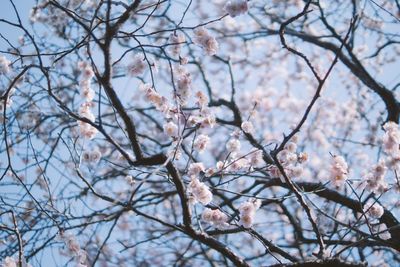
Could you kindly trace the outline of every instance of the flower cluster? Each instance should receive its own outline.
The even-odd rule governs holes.
[[[389,231],[388,230],[386,225],[382,223],[378,224],[373,224],[372,226],[372,230],[374,234],[378,233],[379,238],[384,239],[382,240],[387,240],[391,238],[391,235]]]
[[[209,100],[208,98],[203,92],[199,91],[197,92],[196,92],[195,96],[197,100],[196,103],[199,105],[200,109],[204,109],[207,105]]]
[[[332,160],[330,171],[330,177],[333,184],[337,187],[341,186],[344,184],[348,177],[348,166],[345,160],[342,156],[334,156]]]
[[[244,157],[240,157],[238,158],[233,158],[229,163],[227,166],[227,170],[231,172],[235,172],[240,170],[245,169],[250,167],[250,163],[248,159]]]
[[[10,71],[10,65],[11,63],[5,56],[1,55],[0,56],[0,75],[9,73]],[[10,107],[12,103],[11,95],[14,93],[15,89],[16,88],[12,88],[8,93],[7,98],[4,100],[0,100],[0,115],[2,114],[5,107]],[[3,95],[1,94],[0,94],[1,97]]]
[[[191,163],[189,166],[188,171],[188,175],[191,176],[196,176],[200,174],[200,173],[205,171],[205,168],[202,162],[199,162],[195,163]]]
[[[169,38],[169,43],[172,44],[173,44],[170,49],[171,53],[174,55],[179,55],[180,53],[182,44],[186,42],[186,40],[184,34],[177,32],[175,32],[171,34]]]
[[[2,267],[15,267],[20,266],[19,264],[19,260],[17,260],[11,257],[5,257],[0,265]],[[32,265],[26,262],[26,260],[23,256],[22,259],[21,266],[24,267],[32,267]]]
[[[384,160],[382,159],[375,165],[363,176],[363,180],[361,184],[366,189],[371,192],[378,193],[384,193],[388,188],[388,184],[385,180],[385,176],[387,172],[388,168],[398,168],[398,164],[400,159],[400,130],[398,124],[390,121],[385,123],[383,127],[385,131],[385,133],[382,139],[383,150],[385,151],[388,157]]]
[[[201,153],[205,150],[208,144],[210,139],[207,135],[201,134],[195,139],[194,144],[194,148]]]
[[[256,211],[260,208],[261,204],[261,201],[257,199],[258,200],[244,202],[239,206],[240,218],[240,222],[239,222],[243,227],[248,228],[252,227],[253,224]]]
[[[132,61],[127,67],[128,74],[131,76],[137,76],[141,74],[145,71],[146,65],[142,55],[138,54],[137,54],[133,56]]]
[[[178,135],[178,127],[174,122],[170,121],[166,123],[165,123],[163,127],[165,133],[170,136],[173,137],[177,137]]]
[[[374,200],[372,199],[371,199],[365,203],[363,210],[370,218],[375,219],[379,219],[384,213],[384,208]]]
[[[255,150],[243,156],[237,156],[235,155],[228,160],[224,161],[217,161],[215,169],[211,168],[206,170],[206,175],[211,175],[217,172],[225,173],[225,171],[232,172],[237,172],[242,170],[251,171],[255,167],[260,167],[260,165],[264,163],[263,154],[263,150]]]
[[[193,125],[198,125],[202,127],[208,127],[213,128],[216,122],[215,114],[209,108],[205,107],[204,107],[200,109],[200,111],[198,115],[194,115],[194,114],[189,117],[188,121],[190,125],[195,126]]]
[[[14,93],[16,90],[17,89],[13,88],[8,92],[7,98],[4,100],[0,100],[0,115],[2,115],[4,110],[4,109],[6,107],[8,108],[12,105],[13,101],[11,98],[11,97]],[[3,96],[1,93],[0,95]],[[6,106],[4,107],[4,104]]]
[[[93,90],[90,85],[91,80],[94,75],[93,71],[91,67],[88,63],[84,62],[79,62],[78,67],[82,70],[81,74],[82,78],[79,84],[80,84],[82,95],[86,102],[82,103],[79,111],[79,115],[87,119],[93,123],[95,121],[95,117],[90,108],[94,105],[92,101],[95,94]],[[77,124],[78,123],[81,133],[84,138],[91,139],[97,134],[97,129],[88,123],[78,120]]]
[[[224,9],[231,17],[235,17],[246,13],[248,11],[248,7],[247,0],[233,0],[229,1],[225,4]]]
[[[17,267],[17,263],[18,265],[17,261],[10,257],[6,257],[3,261],[2,265],[0,266],[3,267]]]
[[[383,127],[385,131],[385,134],[383,138],[383,145],[384,151],[393,157],[399,157],[400,151],[400,134],[399,127],[396,123],[392,122],[387,122]]]
[[[162,112],[164,113],[168,113],[169,109],[168,101],[166,97],[162,96],[157,92],[154,89],[150,84],[141,84],[139,88],[144,94],[146,99],[155,106],[157,110]]]
[[[48,4],[48,0],[42,0],[40,1],[34,1],[39,3],[31,9],[29,17],[31,23],[41,22],[47,24],[55,29],[57,33],[61,33],[64,26],[64,29],[66,25],[70,25],[68,18],[63,11]],[[75,13],[78,12],[82,15],[92,9],[96,6],[96,0],[72,0],[70,1],[63,1],[63,5],[67,8],[73,9]]]
[[[256,167],[263,163],[263,151],[261,150],[257,150],[249,154],[250,161],[249,159],[251,166]]]
[[[254,128],[253,124],[249,121],[246,121],[242,123],[241,126],[242,130],[246,133],[250,134],[254,132]]]
[[[240,141],[236,138],[233,138],[229,140],[226,145],[226,148],[229,153],[234,153],[240,151],[241,145]]]
[[[372,192],[379,193],[383,193],[387,188],[387,184],[385,180],[385,175],[387,171],[387,167],[385,166],[385,162],[382,160],[377,164],[373,166],[367,174],[363,176],[363,183],[365,184],[365,188],[370,191]]]
[[[81,133],[84,138],[91,139],[98,133],[97,129],[88,123],[79,120],[78,123],[77,121]],[[95,117],[93,113],[91,112],[91,108],[93,104],[92,102],[86,102],[81,105],[81,106],[79,110],[79,115],[84,118],[88,119],[89,121],[93,122],[95,121]]]
[[[208,186],[201,182],[195,177],[197,176],[191,176],[191,181],[188,186],[188,189],[187,189],[191,196],[191,200],[193,204],[199,202],[204,205],[205,205],[209,204],[212,200],[212,194],[208,187]]]
[[[10,65],[11,63],[5,56],[1,55],[0,56],[0,74],[7,74],[10,70]]]
[[[202,215],[202,219],[206,222],[212,224],[218,229],[226,229],[229,224],[227,223],[228,219],[228,216],[219,210],[217,209],[213,210],[213,209],[206,208],[203,212]]]
[[[307,161],[307,154],[303,152],[297,153],[297,143],[296,145],[297,139],[295,135],[291,141],[286,144],[283,150],[280,151],[277,156],[278,160],[284,169],[286,174],[290,177],[298,177],[302,175],[303,171],[303,167],[301,164]],[[272,176],[281,178],[282,182],[285,182],[283,176],[275,165],[270,168],[270,172]]]
[[[82,267],[86,267],[85,263],[87,259],[87,255],[85,251],[81,249],[79,244],[74,235],[70,234],[62,233],[58,236],[65,244],[67,248],[69,255],[76,257],[77,263],[78,261],[78,266]]]
[[[184,104],[186,103],[190,95],[190,87],[192,82],[191,75],[184,67],[180,66],[178,66],[175,70],[175,74],[177,78],[176,81],[177,92],[177,96],[181,103]]]
[[[203,27],[199,27],[194,30],[194,34],[195,34],[194,38],[194,42],[199,45],[204,49],[207,54],[211,56],[216,54],[219,47],[218,43],[214,37],[210,35],[208,31]]]
[[[94,74],[94,73],[90,65],[86,62],[78,62],[78,67],[81,71],[81,76],[82,78],[79,83],[81,90],[82,97],[88,102],[92,101],[95,95],[94,91],[91,87],[91,79],[93,78]]]

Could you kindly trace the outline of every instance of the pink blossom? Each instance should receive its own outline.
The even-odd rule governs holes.
[[[212,37],[204,27],[199,27],[194,30],[195,37],[194,38],[194,42],[199,45],[205,50],[207,54],[211,56],[216,54],[219,47],[218,42],[214,39],[216,38]]]
[[[230,1],[229,1],[225,4],[224,9],[231,17],[235,17],[243,14],[247,12],[248,11],[248,7],[247,0],[232,0]]]
[[[133,56],[131,63],[127,66],[128,74],[131,76],[137,76],[141,74],[145,71],[146,66],[146,62],[144,60],[143,56],[139,54],[137,54]]]
[[[173,44],[175,44],[171,46],[170,50],[173,55],[177,55],[180,54],[182,44],[186,42],[185,35],[179,32],[175,32],[171,34],[169,38],[169,43]]]

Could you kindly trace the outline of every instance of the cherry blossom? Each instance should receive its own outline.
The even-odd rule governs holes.
[[[226,150],[227,148],[228,152],[234,153],[232,152],[238,152],[240,150],[241,146],[241,144],[239,140],[235,138],[233,138],[229,140],[226,145]]]
[[[380,205],[375,201],[371,199],[364,205],[364,213],[365,211],[368,215],[370,217],[374,219],[379,219],[384,214],[384,210],[382,206]]]
[[[248,121],[244,121],[246,122],[243,122],[241,126],[242,130],[246,133],[250,133],[249,134],[253,133],[254,129],[254,127],[252,123]]]
[[[395,1],[259,1],[235,0],[198,1],[150,1],[39,0],[35,1],[11,1],[2,7],[8,15],[1,19],[0,68],[1,197],[0,214],[0,266],[29,266],[27,262],[40,266],[185,266],[218,265],[237,266],[344,265],[398,266],[400,246],[399,218],[400,166],[400,77],[395,73],[399,66],[398,6]]]
[[[247,228],[251,228],[254,222],[255,216],[256,211],[260,208],[261,204],[261,200],[255,200],[253,201],[248,201],[241,204],[238,209],[239,209],[240,215],[240,222],[239,222],[243,227]]]
[[[164,124],[163,128],[165,133],[170,136],[173,137],[179,136],[178,135],[178,126],[173,122],[171,121],[169,122],[165,124]]]
[[[247,0],[230,0],[225,4],[224,9],[231,17],[235,17],[245,13],[248,11],[248,7]]]
[[[194,204],[198,202],[199,202],[204,205],[205,205],[209,204],[212,200],[213,196],[208,186],[201,182],[196,178],[192,177],[187,189],[189,193],[193,196],[194,200]]]
[[[202,219],[206,222],[213,224],[217,229],[226,229],[229,224],[227,223],[228,219],[228,216],[219,210],[217,209],[213,209],[205,208],[202,214]]]
[[[5,56],[1,55],[0,56],[0,74],[8,74],[6,73],[10,72],[10,67],[11,61],[8,60]]]
[[[200,153],[204,151],[206,149],[210,139],[207,135],[201,134],[195,139],[194,144],[195,149],[197,149]]]
[[[348,166],[345,160],[342,156],[333,156],[331,166],[330,172],[331,182],[332,182],[334,186],[341,186],[345,183],[348,178]]]
[[[194,38],[194,42],[202,47],[209,56],[215,55],[218,51],[219,47],[218,43],[214,37],[210,35],[207,29],[203,27],[201,27],[194,30],[194,34],[195,34]]]
[[[145,70],[147,65],[142,55],[138,54],[137,54],[133,56],[131,61],[127,67],[127,72],[128,70],[129,75],[134,77],[139,75],[143,73]]]

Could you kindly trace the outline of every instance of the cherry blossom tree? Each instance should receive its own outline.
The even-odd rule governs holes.
[[[400,177],[400,140],[399,115],[400,1],[366,0],[329,1],[325,0],[223,0],[203,1],[181,0],[3,0],[0,35],[1,133],[0,156],[0,260],[3,267],[26,266],[365,266],[398,266],[400,262]]]

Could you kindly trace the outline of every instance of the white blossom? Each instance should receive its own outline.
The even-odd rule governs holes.
[[[259,209],[261,205],[261,201],[257,199],[258,200],[244,202],[239,206],[240,218],[240,222],[239,222],[243,227],[247,228],[251,228],[254,222],[255,212]]]
[[[1,55],[0,56],[0,74],[6,74],[10,71],[10,67],[11,61],[8,60],[5,56]]]
[[[227,148],[228,152],[235,153],[233,152],[238,152],[240,150],[241,146],[240,141],[238,139],[234,138],[233,138],[229,140],[226,145],[226,150]]]
[[[286,148],[289,152],[294,153],[296,152],[297,148],[297,144],[293,142],[288,142],[285,146],[285,150]]]
[[[253,166],[257,166],[263,163],[264,159],[263,161],[263,151],[261,150],[256,150],[256,151],[250,154],[250,164]]]
[[[195,163],[191,163],[189,166],[188,171],[188,175],[190,176],[197,175],[201,172],[204,172],[205,170],[205,168],[202,162],[199,162]]]
[[[254,128],[253,124],[249,121],[246,121],[242,123],[241,126],[242,130],[246,133],[250,134],[253,133],[254,129]]]
[[[385,180],[385,176],[387,171],[387,167],[385,166],[385,162],[382,160],[375,165],[373,166],[372,167],[367,174],[363,176],[363,183],[365,184],[365,188],[369,191],[376,193],[383,193],[387,188],[387,184]]]
[[[212,200],[212,194],[208,187],[203,183],[198,180],[195,176],[192,176],[191,181],[188,186],[188,192],[192,195],[194,202],[194,203],[199,202],[204,205],[205,205],[209,204]]]
[[[379,224],[376,224],[372,225],[372,226],[373,233],[379,233],[378,235],[380,239],[387,240],[391,238],[391,235],[387,228],[388,227],[384,224],[383,223]]]
[[[165,124],[164,124],[163,128],[165,133],[170,136],[173,137],[179,136],[178,135],[178,126],[174,123],[171,121],[169,122]]]
[[[290,169],[290,173],[289,176],[294,177],[299,177],[303,174],[303,170],[304,170],[302,166],[301,165],[297,165],[295,166]]]
[[[331,174],[330,173],[332,183],[336,186],[341,186],[344,184],[348,177],[348,166],[345,160],[342,156],[334,156],[332,160],[332,162],[330,170]]]
[[[364,206],[364,212],[371,218],[375,219],[379,219],[384,213],[384,208],[378,203],[375,200],[371,199],[367,201],[367,202]]]
[[[88,123],[79,120],[78,123],[77,121],[82,136],[87,139],[92,139],[97,134],[98,130],[93,126]],[[93,122],[95,121],[95,117],[91,111],[90,108],[92,103],[86,102],[81,105],[79,115],[84,118],[88,119],[89,121]]]
[[[194,144],[194,148],[198,150],[200,153],[204,151],[206,148],[208,144],[210,139],[207,135],[201,134],[195,139]]]
[[[400,146],[400,135],[399,126],[395,122],[389,121],[383,127],[385,131],[385,134],[383,138],[383,145],[384,151],[390,155],[395,157],[399,155],[400,151],[399,144]]]
[[[91,87],[91,80],[94,74],[92,67],[86,62],[78,62],[78,67],[81,72],[81,79],[79,85],[80,85],[82,97],[86,100],[80,107],[79,111],[79,115],[93,122],[95,121],[95,115],[91,112],[91,108],[93,105],[92,100],[94,99],[95,93]],[[87,139],[92,139],[98,133],[97,129],[88,123],[78,120],[77,122],[82,136]]]
[[[229,164],[228,169],[229,171],[233,172],[238,171],[242,169],[247,168],[250,166],[249,160],[245,158],[239,158],[237,159],[233,159],[231,163]]]
[[[17,267],[17,261],[10,257],[6,257],[3,261],[3,262],[1,266],[4,267]]]
[[[219,210],[217,209],[211,210],[213,209],[205,208],[202,214],[202,218],[204,221],[214,225],[217,229],[225,229],[228,225],[227,220],[228,222],[228,216]]]

